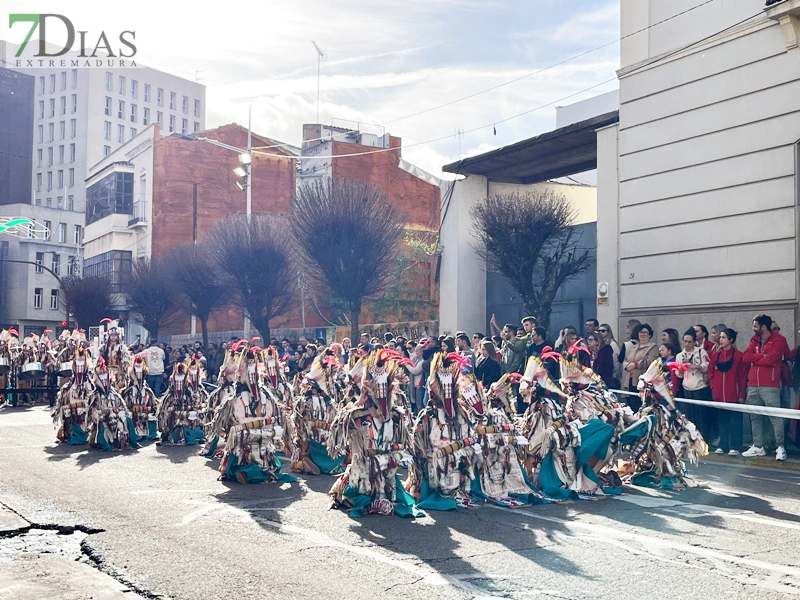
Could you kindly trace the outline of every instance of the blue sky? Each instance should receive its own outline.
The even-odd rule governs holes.
[[[453,135],[457,129],[471,129],[549,103],[614,77],[619,60],[618,44],[492,92],[416,117],[386,122],[518,77],[619,38],[619,1],[557,0],[374,0],[368,4],[361,0],[209,3],[143,0],[130,4],[107,3],[100,12],[95,2],[5,2],[6,12],[52,12],[67,15],[80,30],[117,32],[123,29],[135,30],[140,62],[194,80],[198,70],[207,90],[207,125],[211,127],[235,121],[246,124],[248,106],[252,104],[254,131],[289,143],[300,144],[302,124],[316,121],[317,61],[312,39],[327,53],[322,63],[320,121],[345,126],[351,121],[365,122],[403,138],[404,158],[438,176],[442,165],[459,158],[459,138]],[[464,135],[460,140],[462,157],[523,139],[555,127],[554,106],[497,126],[496,137],[490,128]],[[615,81],[563,103],[568,104],[616,88]],[[444,136],[454,136],[438,142],[421,143]]]

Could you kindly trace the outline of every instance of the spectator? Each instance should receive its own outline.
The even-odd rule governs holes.
[[[147,379],[147,384],[152,390],[156,398],[160,396],[165,369],[164,368],[165,353],[158,345],[157,340],[151,340],[149,348],[143,352],[148,372]]]
[[[709,335],[708,329],[703,325],[699,324],[692,327],[694,328],[697,340],[696,341],[696,345],[703,348],[709,355],[713,350],[714,344],[708,339]]]
[[[456,344],[459,354],[469,359],[473,369],[477,361],[475,355],[471,348],[469,337],[464,333],[459,333],[456,339]]]
[[[484,390],[488,390],[490,386],[501,378],[502,374],[502,368],[496,359],[496,349],[493,343],[488,340],[484,340],[481,344],[479,357],[477,359],[475,370],[475,375],[483,386]]]
[[[390,331],[386,331],[383,336],[385,344],[387,345],[395,340],[394,336]]]
[[[661,342],[670,345],[673,352],[676,356],[682,349],[682,341],[677,330],[672,328],[668,328],[663,330],[661,334]]]
[[[588,340],[588,336],[596,332],[599,327],[599,321],[595,318],[588,318],[585,323],[585,333],[584,337]]]
[[[360,335],[360,344],[365,344],[369,346],[371,352],[374,348],[374,346],[370,340],[369,334],[366,332],[362,332]]]
[[[728,329],[725,324],[716,324],[711,329],[709,338],[713,346],[712,350],[709,354],[710,356],[720,348],[719,339],[720,334]]]
[[[532,342],[533,329],[537,326],[537,321],[535,317],[531,316],[526,316],[521,321],[525,333],[522,337],[525,341],[527,345],[530,345]]]
[[[678,376],[683,379],[683,396],[689,399],[708,401],[714,400],[709,385],[708,373],[710,357],[706,351],[697,341],[696,329],[690,328],[683,335],[684,350],[677,355],[676,362],[686,364],[688,368],[688,373],[678,372]],[[703,406],[690,405],[686,409],[687,418],[695,424],[707,440],[711,440],[710,436],[713,419],[713,409]]]
[[[477,332],[472,335],[472,345],[476,348],[480,349],[480,345],[483,340],[484,340],[486,336],[483,333]]]
[[[599,326],[598,331],[602,337],[604,342],[612,348],[612,353],[614,365],[614,376],[618,382],[621,380],[622,372],[622,368],[619,359],[620,348],[614,336],[613,330],[609,324],[604,323]]]
[[[526,345],[525,341],[518,338],[516,334],[516,328],[511,324],[506,324],[502,330],[503,338],[503,345],[501,349],[502,359],[502,365],[505,373],[519,373],[523,372],[526,358]],[[517,413],[522,414],[525,409],[524,403],[518,392],[519,388],[519,384],[512,384],[513,393],[516,399],[517,407]]]
[[[731,329],[724,329],[720,326],[716,335],[719,348],[711,354],[708,370],[708,374],[713,398],[716,402],[733,403],[743,403],[747,394],[747,378],[748,366],[742,359],[742,354],[735,346],[737,332]],[[719,446],[714,452],[718,454],[727,453],[732,456],[739,455],[743,443],[742,422],[742,415],[737,412],[726,410],[719,410],[717,419],[719,427]]]
[[[630,346],[623,363],[623,374],[622,389],[637,393],[637,387],[640,376],[658,356],[658,347],[652,342],[653,331],[649,324],[636,325],[633,332],[638,336],[638,343]],[[641,402],[638,396],[629,396],[627,402],[634,412],[639,410]]]
[[[625,360],[626,353],[632,350],[632,347],[638,344],[638,328],[640,325],[640,321],[633,319],[628,321],[626,329],[625,341],[621,347],[618,359],[621,365]],[[624,372],[623,374],[623,380],[624,378]]]
[[[587,337],[587,342],[590,353],[590,365],[592,369],[603,381],[608,388],[613,389],[618,389],[619,383],[614,376],[614,368],[613,351],[610,345],[606,343],[600,333],[590,333]]]
[[[662,343],[659,347],[659,359],[664,370],[668,374],[671,388],[673,395],[677,396],[680,388],[680,379],[672,374],[666,366],[667,365],[675,362],[675,353],[671,344],[667,343]]]
[[[317,347],[313,344],[309,344],[305,347],[305,351],[301,355],[298,361],[298,366],[299,370],[303,371],[307,371],[311,366],[316,356]],[[298,349],[299,351],[299,344]]]
[[[772,319],[764,313],[754,318],[753,325],[754,335],[743,355],[743,361],[750,366],[748,380],[749,386],[746,398],[746,404],[755,406],[780,407],[780,371],[784,356],[790,353],[785,338],[771,332]],[[751,425],[753,436],[753,446],[741,455],[747,457],[765,456],[763,425],[761,415],[751,415]],[[783,419],[779,417],[769,417],[777,445],[776,460],[782,461],[786,459],[786,453],[784,445],[784,426]]]
[[[546,331],[544,327],[536,326],[531,333],[531,342],[528,346],[527,351],[527,356],[540,356],[545,347],[550,346],[546,339]]]
[[[572,327],[568,327],[565,332],[562,342],[562,352],[568,352],[571,347],[576,346],[588,349],[586,344],[583,340],[579,340],[576,328]],[[578,351],[574,355],[579,362],[586,367],[590,367],[591,363],[591,356],[589,353]]]
[[[343,350],[343,364],[345,365],[349,364],[349,361],[352,344],[349,337],[344,337],[341,343]]]
[[[502,346],[503,342],[502,337],[498,335],[492,335],[491,339],[496,349],[497,355],[497,360],[502,366],[502,354],[500,350]]]
[[[281,340],[281,346],[278,355],[281,360],[285,360],[292,354],[292,350],[290,342],[286,337]]]

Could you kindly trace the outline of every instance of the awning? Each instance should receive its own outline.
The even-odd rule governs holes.
[[[597,168],[597,141],[596,130],[619,122],[619,111],[613,111],[482,154],[449,164],[443,167],[443,171],[463,175],[472,174],[485,176],[491,181],[525,184],[530,184],[591,170]]]

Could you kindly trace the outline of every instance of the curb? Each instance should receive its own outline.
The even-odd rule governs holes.
[[[776,461],[773,454],[762,457],[746,458],[739,456],[719,455],[712,452],[701,458],[700,462],[724,464],[746,468],[758,467],[800,472],[800,460],[796,458],[788,458],[784,461]]]

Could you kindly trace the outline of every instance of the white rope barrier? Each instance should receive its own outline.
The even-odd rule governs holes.
[[[800,410],[770,407],[757,405],[698,400],[675,397],[674,400],[678,402],[717,409],[728,410],[750,414],[779,417],[790,419],[800,420]],[[610,389],[610,391],[616,394],[635,396],[639,396],[639,394],[627,391]]]

